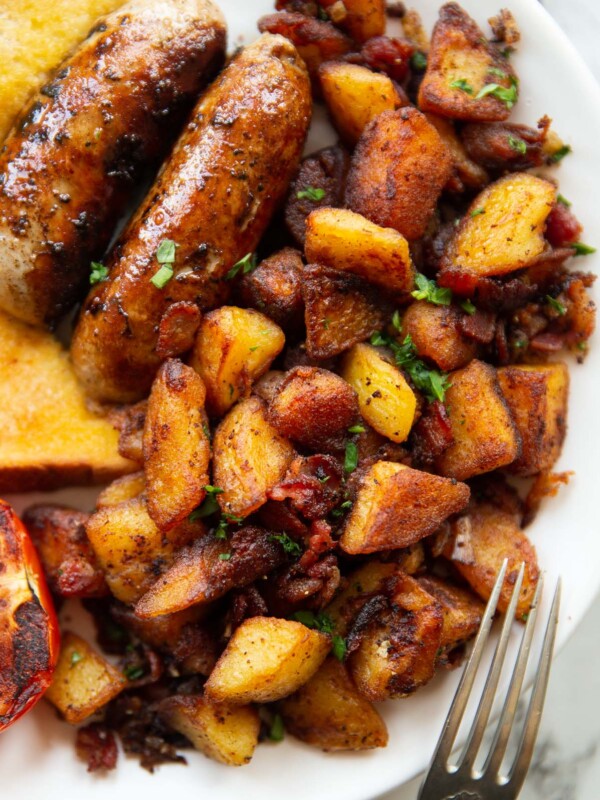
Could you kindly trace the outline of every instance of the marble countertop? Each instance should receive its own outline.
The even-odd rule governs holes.
[[[544,713],[532,766],[519,800],[600,800],[600,683],[600,635],[600,597],[598,597],[582,623],[555,661],[551,675]],[[543,4],[576,46],[580,54],[600,82],[600,50],[597,37],[600,30],[600,3],[596,0],[543,0]],[[420,777],[383,797],[379,800],[415,800],[421,781]]]

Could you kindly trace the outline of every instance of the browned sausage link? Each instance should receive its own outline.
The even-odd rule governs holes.
[[[142,171],[166,153],[199,91],[223,61],[227,29],[220,11],[208,0],[133,0],[99,22],[82,45],[63,63],[50,82],[41,89],[10,134],[0,155],[0,307],[32,324],[52,323],[82,296],[88,283],[90,258],[100,259],[135,190]]]
[[[232,265],[256,247],[276,206],[280,203],[298,165],[311,114],[310,90],[307,72],[293,45],[282,37],[266,34],[239,54],[198,104],[193,119],[139,210],[109,258],[110,278],[88,297],[73,340],[72,355],[77,373],[90,396],[107,401],[133,401],[146,394],[161,360],[156,351],[159,323],[170,304],[191,299],[205,309],[223,299],[229,285],[222,280]],[[156,258],[157,247],[167,238],[177,243],[173,277],[161,290],[150,282],[159,267]]]

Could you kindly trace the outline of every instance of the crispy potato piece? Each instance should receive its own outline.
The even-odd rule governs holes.
[[[465,338],[460,329],[459,324],[462,314],[453,306],[441,306],[432,304],[426,301],[417,301],[409,306],[405,311],[402,318],[402,340],[406,335],[410,335],[419,356],[431,360],[443,371],[455,370],[468,364],[477,354],[477,344],[474,340]]]
[[[102,490],[96,501],[96,508],[98,509],[116,505],[139,496],[145,490],[146,484],[145,474],[142,470],[122,477],[114,481]]]
[[[508,559],[508,569],[497,607],[503,614],[507,609],[521,562],[525,562],[525,572],[516,613],[516,617],[521,617],[529,611],[539,576],[536,552],[526,535],[521,529],[517,515],[489,503],[473,503],[466,514],[458,518],[452,525],[452,535],[446,544],[444,554],[479,596],[487,602],[504,559]]]
[[[280,434],[309,449],[320,451],[341,448],[347,435],[347,428],[355,422],[358,416],[358,405],[355,392],[342,378],[330,371],[314,367],[296,367],[287,373],[269,406],[268,417],[271,423]]]
[[[199,373],[206,387],[206,407],[209,415],[216,417],[224,415],[239,398],[248,396],[253,382],[267,371],[272,361],[281,351],[285,343],[285,337],[281,328],[264,315],[252,309],[244,309],[232,306],[223,306],[206,314],[202,320],[190,362],[191,367]]]
[[[333,621],[335,628],[335,633],[345,638],[357,613],[367,600],[374,595],[386,593],[386,587],[391,578],[397,574],[400,567],[396,562],[382,562],[375,559],[370,559],[345,578],[345,584],[324,611]]]
[[[486,84],[496,84],[507,90],[513,90],[515,103],[517,98],[515,73],[508,61],[501,54],[499,48],[488,42],[474,20],[456,3],[448,3],[440,9],[439,18],[433,31],[426,72],[419,89],[418,104],[422,110],[457,119],[474,120],[485,122],[501,121],[508,118],[512,105],[500,99],[494,94],[478,95]]]
[[[337,62],[325,62],[319,69],[320,82],[323,95],[334,124],[340,135],[350,146],[354,146],[359,139],[364,129],[369,122],[383,112],[399,109],[404,103],[390,78],[384,74],[376,73],[365,67],[356,64]]]
[[[272,538],[269,533],[259,528],[250,526],[235,532],[230,541],[210,535],[192,543],[190,547],[184,548],[178,553],[172,565],[149,589],[138,602],[135,608],[136,613],[142,620],[176,612],[196,604],[209,602],[217,599],[232,589],[244,587],[281,564],[284,560],[284,551]]]
[[[285,377],[286,373],[281,370],[270,370],[256,382],[253,388],[253,393],[267,403],[271,402]]]
[[[269,318],[285,329],[297,328],[302,319],[303,307],[301,287],[303,278],[303,265],[301,253],[293,248],[287,247],[264,260],[251,272],[242,276],[238,286],[239,295],[243,304],[265,312]]]
[[[162,358],[170,358],[184,353],[192,348],[201,318],[201,311],[195,303],[188,301],[180,301],[171,304],[162,315],[159,325],[156,352]]]
[[[172,561],[175,551],[204,532],[204,528],[200,522],[183,524],[166,534],[160,531],[149,516],[144,498],[138,497],[114,506],[105,507],[92,514],[86,524],[86,533],[100,565],[104,572],[108,586],[115,597],[125,603],[135,603],[155,581],[158,574]]]
[[[410,468],[398,463],[379,461],[371,467],[362,479],[359,490],[340,540],[340,546],[346,552],[352,554],[365,554],[390,549],[407,547],[433,532],[449,516],[463,509],[470,499],[469,487],[464,484]]]
[[[382,35],[385,31],[386,25],[386,7],[385,0],[344,0],[343,4],[339,4],[336,0],[320,0],[320,4],[324,7],[334,23],[344,29],[356,43],[362,44],[373,37]]]
[[[481,276],[492,276],[503,275],[527,267],[548,247],[544,237],[544,224],[556,200],[556,187],[549,182],[528,173],[517,173],[505,177],[491,184],[476,197],[458,228],[443,260],[442,268],[458,267]]]
[[[378,349],[368,344],[361,343],[354,346],[345,357],[342,365],[341,376],[356,390],[361,415],[377,432],[397,443],[404,442],[408,437],[415,419],[417,408],[417,402],[415,394],[408,384],[401,370],[387,360]]]
[[[115,426],[119,431],[118,450],[122,457],[129,459],[139,465],[143,465],[143,433],[148,404],[146,399],[132,405],[119,407],[108,415]]]
[[[78,724],[99,710],[124,689],[127,684],[126,678],[83,639],[74,633],[65,632],[62,638],[60,654],[53,680],[44,697],[57,708],[67,722],[74,724]]]
[[[202,502],[206,493],[204,488],[209,482],[210,440],[205,428],[205,419],[203,414],[206,392],[202,379],[194,370],[176,359],[169,359],[160,368],[152,386],[144,428],[143,447],[148,513],[160,530],[168,530],[180,523]]]
[[[451,155],[453,166],[453,175],[448,183],[447,188],[453,191],[463,191],[467,188],[472,189],[481,189],[489,183],[489,177],[483,166],[471,159],[451,120],[427,112],[425,115],[430,124],[436,129]]]
[[[346,667],[333,657],[329,657],[311,679],[294,694],[280,702],[278,707],[288,731],[302,741],[319,747],[325,751],[363,750],[387,746],[388,732],[384,722],[374,707],[359,694],[348,674]]]
[[[534,366],[522,365],[505,367],[498,370],[498,381],[522,440],[522,455],[511,465],[511,470],[522,475],[531,475],[551,469],[560,454],[566,433],[569,380],[568,368],[563,362]]]
[[[423,24],[421,16],[415,9],[409,8],[401,18],[401,24],[404,35],[409,41],[414,43],[417,47],[425,53],[429,51],[430,42],[428,34]]]
[[[358,342],[363,341],[382,328],[388,316],[386,305],[379,293],[370,284],[354,275],[316,265],[308,265],[304,271],[302,289],[305,307],[306,345],[307,354],[312,358],[322,359],[334,357]]]
[[[442,190],[452,174],[453,162],[450,152],[436,130],[421,112],[411,106],[392,111],[385,111],[367,125],[355,149],[347,179],[346,192],[346,206],[382,227],[395,229],[410,241],[423,237]]]
[[[495,369],[484,362],[475,359],[466,367],[450,375],[451,385],[447,392],[445,401],[455,441],[439,457],[436,462],[437,471],[446,476],[462,480],[506,466],[519,458],[521,451],[521,442],[519,434],[499,387]]]
[[[231,706],[210,703],[202,695],[172,695],[161,700],[157,707],[158,714],[165,723],[191,741],[194,747],[208,757],[221,763],[233,766],[241,766],[250,762],[258,741],[260,722],[257,710],[250,706]]]
[[[331,648],[330,638],[297,622],[269,617],[253,617],[244,621],[235,631],[205,686],[206,697],[210,700],[238,705],[253,702],[271,702],[291,694],[310,679],[322,664]]]
[[[413,692],[429,681],[433,676],[441,639],[443,620],[440,604],[410,576],[399,574],[395,579],[395,587],[390,610],[381,614],[378,619],[369,625],[357,650],[349,656],[350,672],[358,690],[363,696],[372,701],[384,700],[391,697],[403,697]]]
[[[466,589],[454,585],[433,575],[423,575],[416,578],[420,586],[433,597],[437,600],[441,607],[443,620],[442,625],[440,647],[444,649],[444,655],[474,636],[478,631],[485,608],[483,603],[474,595]]]
[[[269,422],[264,404],[257,396],[239,402],[220,423],[214,435],[213,448],[213,472],[215,485],[224,490],[217,498],[222,511],[237,517],[244,517],[255,511],[266,501],[269,490],[279,482],[285,473],[295,454],[293,447]]]
[[[404,294],[412,291],[415,274],[410,255],[408,243],[402,235],[390,228],[383,228],[374,224],[364,217],[346,209],[323,208],[313,211],[307,218],[305,252],[308,261],[352,273],[381,286],[389,292]]]

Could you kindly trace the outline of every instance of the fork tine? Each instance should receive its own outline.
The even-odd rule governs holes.
[[[499,724],[494,737],[488,757],[482,769],[483,774],[498,774],[505,754],[512,727],[525,674],[534,633],[536,620],[543,587],[543,577],[540,575],[519,649],[505,702],[502,710]]]
[[[501,567],[492,592],[488,601],[474,645],[466,667],[463,673],[435,751],[431,764],[439,767],[446,765],[461,722],[488,637],[507,569],[508,561],[506,558]]]
[[[561,581],[559,577],[557,583],[541,650],[538,669],[528,708],[523,730],[517,751],[516,759],[509,773],[509,782],[514,791],[518,791],[521,787],[525,778],[532,758],[534,747],[538,732],[548,683],[558,622],[561,590]]]
[[[496,693],[506,654],[509,639],[519,598],[524,575],[525,563],[522,562],[514,585],[510,603],[506,611],[501,633],[496,647],[493,659],[470,733],[462,756],[459,762],[459,768],[465,768],[472,769],[483,739]]]

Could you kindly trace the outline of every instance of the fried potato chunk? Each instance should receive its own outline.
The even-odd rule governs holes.
[[[44,697],[55,706],[68,723],[78,724],[99,710],[124,689],[127,684],[125,677],[82,638],[72,632],[65,632],[62,638],[60,654],[52,682]]]
[[[559,457],[566,433],[569,375],[567,366],[563,363],[531,366],[525,365],[504,367],[498,370],[498,381],[522,440],[522,451],[520,457],[513,463],[511,470],[522,475],[531,475],[550,469]]]
[[[333,450],[342,448],[346,435],[347,428],[355,422],[358,416],[358,404],[355,391],[349,384],[335,373],[315,367],[297,367],[287,373],[269,406],[268,415],[270,422],[280,434],[303,446],[313,450]]]
[[[342,8],[335,11],[339,4],[334,0],[322,0],[321,5],[326,9],[334,23],[345,29],[355,42],[362,44],[373,37],[382,35],[385,31],[386,23],[386,7],[385,0],[344,0]]]
[[[354,346],[344,358],[341,375],[356,391],[361,415],[377,432],[397,443],[404,442],[408,437],[415,419],[417,402],[415,394],[407,382],[401,370],[391,363],[374,346],[362,343]]]
[[[422,110],[457,119],[474,120],[485,122],[501,121],[507,119],[518,95],[515,72],[494,44],[488,42],[474,20],[456,3],[448,3],[440,8],[439,17],[433,31],[426,72],[419,89],[418,104]],[[485,89],[487,85],[499,86],[499,90]]]
[[[172,695],[161,700],[157,707],[158,714],[167,725],[185,736],[198,751],[218,762],[233,766],[241,766],[250,762],[258,741],[260,722],[257,710],[250,706],[241,706],[233,707],[221,704],[212,704],[200,695]]]
[[[204,404],[206,393],[202,379],[194,370],[176,359],[169,359],[161,366],[152,386],[145,423],[143,442],[144,463],[147,486],[146,493],[148,513],[160,530],[168,530],[184,520],[202,501],[206,493],[204,488],[209,482],[210,441],[205,426]]]
[[[447,477],[463,480],[511,464],[521,454],[521,442],[519,434],[498,384],[495,368],[475,358],[467,367],[450,375],[451,386],[446,393],[446,405],[455,441],[439,457],[436,462],[437,470]]]
[[[463,509],[470,499],[469,487],[464,484],[410,468],[398,463],[379,461],[368,470],[362,479],[357,496],[340,539],[340,546],[346,552],[352,554],[365,554],[390,549],[407,547],[433,532],[449,516]]]
[[[376,701],[405,696],[415,691],[430,680],[433,676],[441,640],[443,618],[440,605],[413,577],[401,574],[396,575],[393,596],[390,601],[390,609],[378,615],[377,619],[369,624],[357,650],[349,656],[350,671],[359,692],[369,700]]]
[[[251,273],[242,276],[238,286],[239,295],[244,304],[265,312],[269,318],[285,329],[293,329],[301,322],[303,310],[301,286],[303,282],[303,264],[300,251],[287,247],[262,261]]]
[[[409,334],[419,356],[431,360],[442,370],[447,372],[463,367],[473,359],[477,352],[477,343],[463,335],[459,327],[461,313],[453,306],[435,305],[426,301],[417,301],[408,307],[402,316],[402,340]]]
[[[248,396],[253,382],[268,370],[271,363],[283,348],[285,341],[283,331],[266,316],[252,309],[244,309],[233,306],[223,306],[205,315],[202,320],[189,365],[203,378],[206,389],[206,407],[210,416],[219,417],[226,413],[239,398]]]
[[[143,471],[139,471],[119,478],[103,489],[96,499],[96,508],[98,509],[116,505],[139,496],[145,490],[146,484],[146,479]]]
[[[310,679],[322,664],[331,648],[330,638],[297,622],[269,617],[253,617],[244,621],[234,633],[205,686],[206,695],[209,700],[240,705],[252,702],[271,702],[291,694]]]
[[[458,646],[465,642],[477,633],[484,611],[484,606],[480,599],[466,589],[454,585],[448,581],[432,575],[423,575],[416,578],[420,586],[439,602],[441,607],[443,620],[442,625],[440,648],[444,649],[444,656]]]
[[[481,165],[472,159],[456,130],[452,121],[434,114],[426,113],[425,115],[428,121],[437,131],[451,155],[453,167],[453,174],[446,188],[452,191],[463,191],[466,189],[482,189],[489,181],[489,176]]]
[[[483,276],[499,276],[527,267],[546,249],[547,245],[544,235],[545,222],[556,200],[556,187],[549,182],[528,173],[515,173],[492,183],[477,196],[460,224],[443,260],[442,269],[456,267]]]
[[[218,502],[223,512],[235,517],[244,517],[255,511],[266,502],[268,491],[282,479],[295,454],[294,449],[288,440],[284,438],[268,420],[264,403],[255,396],[239,402],[218,425],[213,442],[213,469],[214,483],[223,491],[218,496]]]
[[[407,240],[397,231],[374,224],[363,216],[346,209],[323,208],[314,211],[307,217],[305,252],[308,261],[341,270],[351,272],[391,292],[405,294],[412,290],[415,276]]]
[[[393,111],[385,111],[366,126],[353,154],[346,184],[346,203],[349,208],[382,227],[395,229],[410,242],[423,236],[442,190],[452,173],[453,163],[450,152],[435,129],[421,112],[411,106]]]
[[[338,62],[325,62],[319,69],[320,84],[326,104],[334,124],[340,135],[350,146],[354,146],[368,123],[384,111],[393,111],[404,105],[403,101],[390,78],[384,74],[376,73],[365,67],[354,64]]]
[[[286,729],[298,739],[318,747],[325,751],[366,750],[387,745],[388,733],[384,722],[372,704],[359,694],[350,677],[345,666],[331,655],[308,682],[292,695],[280,702],[279,707]]]
[[[520,529],[520,520],[515,514],[488,503],[473,503],[465,515],[458,518],[452,525],[452,535],[445,547],[444,554],[479,596],[487,602],[504,559],[508,559],[508,569],[497,607],[503,613],[507,610],[521,562],[525,562],[525,572],[516,613],[517,618],[529,612],[540,573],[535,550],[525,533]]]

